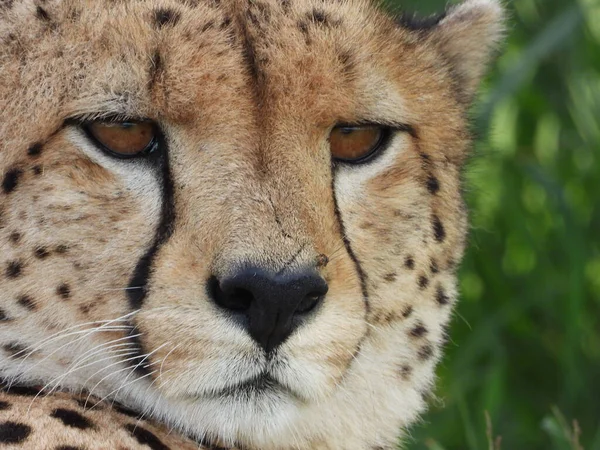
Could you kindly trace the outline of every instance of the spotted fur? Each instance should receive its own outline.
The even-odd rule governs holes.
[[[467,216],[461,196],[460,173],[471,143],[466,115],[490,53],[501,34],[502,10],[497,0],[468,0],[432,20],[394,19],[365,0],[3,0],[0,4],[0,373],[6,384],[0,399],[0,447],[38,449],[132,449],[243,448],[248,450],[393,449],[426,406],[456,295],[456,271],[465,243]],[[211,300],[206,287],[210,277],[228,277],[237,265],[248,261],[272,273],[313,266],[330,285],[323,306],[271,356]],[[114,116],[151,119],[161,127],[161,153],[143,160],[125,161],[111,158],[94,146],[80,128],[82,121]],[[386,123],[398,129],[388,149],[367,164],[350,165],[332,161],[326,138],[336,123]]]

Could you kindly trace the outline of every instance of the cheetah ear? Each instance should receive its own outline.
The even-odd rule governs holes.
[[[470,102],[484,74],[491,55],[502,39],[504,32],[504,11],[500,0],[467,0],[451,8],[432,30],[431,36],[450,62],[463,92],[467,96],[466,100]]]

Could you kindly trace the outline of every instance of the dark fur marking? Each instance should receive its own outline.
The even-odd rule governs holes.
[[[37,308],[37,306],[34,300],[31,296],[25,295],[23,295],[18,297],[17,302],[18,304],[27,309],[31,311],[35,311]]]
[[[19,261],[12,261],[8,263],[6,270],[6,276],[13,279],[18,277],[21,275],[23,267],[23,263]]]
[[[0,401],[0,411],[4,411],[10,409],[12,405],[8,402],[4,401]]]
[[[138,262],[129,283],[129,288],[127,294],[130,306],[132,310],[136,310],[140,309],[148,293],[148,285],[154,259],[159,250],[169,239],[172,235],[176,218],[174,200],[174,186],[170,170],[170,166],[168,156],[168,147],[163,136],[159,136],[159,145],[165,150],[159,153],[159,158],[156,163],[161,169],[160,175],[162,179],[161,188],[161,197],[162,201],[161,212],[161,218],[155,233],[154,240],[147,251]],[[136,348],[140,355],[145,354],[142,343],[139,338],[132,337],[131,342]],[[131,364],[136,367],[136,371],[147,375],[147,371],[143,365],[136,363],[136,359],[132,359]],[[131,336],[138,334],[134,323],[132,326]]]
[[[34,144],[28,148],[27,153],[29,156],[34,157],[38,157],[41,153],[43,149],[43,145],[40,143],[36,143]]]
[[[19,180],[23,173],[21,169],[10,169],[5,175],[3,179],[2,186],[3,190],[5,194],[9,194],[15,190],[18,184]]]
[[[157,82],[161,75],[163,71],[163,63],[161,55],[158,49],[156,49],[150,60],[149,77],[149,86],[151,90]]]
[[[404,28],[408,29],[412,31],[428,31],[432,29],[436,26],[445,18],[447,13],[444,12],[437,15],[421,18],[414,14],[409,13],[405,13],[399,16],[396,20],[398,24]]]
[[[409,365],[405,365],[401,367],[400,372],[401,376],[404,380],[408,380],[409,379],[411,374],[412,374],[412,367],[408,366]]]
[[[7,322],[11,320],[3,309],[0,309],[0,322]]]
[[[57,295],[61,297],[63,300],[67,300],[70,298],[71,294],[71,290],[68,284],[64,283],[63,283],[57,287],[56,291]]]
[[[46,247],[40,246],[34,250],[34,256],[39,259],[43,259],[47,258],[50,254]]]
[[[24,442],[28,438],[32,431],[31,427],[24,424],[11,421],[6,421],[0,424],[0,443],[9,444],[19,444]]]
[[[405,264],[404,262],[405,267],[411,270],[413,270],[415,267],[415,263],[413,258],[409,256],[405,260]]]
[[[22,235],[21,234],[17,232],[12,232],[9,237],[9,241],[13,244],[18,244],[20,241],[22,237]]]
[[[126,424],[125,429],[142,445],[146,445],[152,450],[169,450],[169,448],[155,435],[151,432],[139,426],[132,424]]]
[[[34,174],[34,175],[38,176],[42,174],[43,172],[43,170],[41,166],[39,165],[37,165],[33,167],[32,170]]]
[[[57,408],[52,412],[50,416],[59,420],[66,426],[82,430],[85,430],[94,428],[94,424],[87,418],[82,415],[76,411],[64,408]]]
[[[387,274],[383,277],[386,282],[394,282],[397,278],[397,274],[396,272],[392,272]]]
[[[433,229],[435,238],[437,242],[443,242],[446,236],[445,228],[444,227],[441,221],[438,216],[434,216],[433,219]]]
[[[158,29],[160,29],[167,25],[174,26],[180,21],[181,17],[180,13],[171,9],[165,8],[160,8],[155,10],[153,20]]]
[[[10,355],[11,358],[22,357],[26,356],[27,352],[26,353],[27,347],[17,342],[11,342],[2,346],[3,350]]]
[[[429,192],[433,195],[437,194],[438,193],[440,189],[440,185],[439,181],[435,176],[431,175],[428,177],[427,184],[427,188]]]
[[[418,357],[421,361],[425,361],[433,357],[434,353],[434,349],[432,345],[431,344],[427,344],[425,345],[419,349],[418,353]]]
[[[135,419],[141,419],[143,416],[143,414],[130,409],[126,407],[119,403],[114,402],[111,408],[122,414]]]
[[[414,309],[412,305],[410,305],[406,307],[402,313],[403,318],[405,318],[405,319],[409,317],[413,314]]]
[[[410,332],[411,337],[419,338],[424,336],[429,332],[423,324],[419,324],[413,328]]]
[[[426,276],[422,275],[421,275],[418,280],[418,284],[421,289],[425,289],[429,284],[429,280]]]
[[[41,6],[37,6],[36,11],[36,17],[40,20],[44,21],[45,22],[50,22],[51,20],[50,16],[49,15],[46,10],[44,10]]]
[[[448,304],[450,302],[450,298],[447,295],[444,290],[441,286],[438,286],[437,290],[436,291],[436,297],[435,297],[438,304],[443,306]]]
[[[67,245],[59,245],[55,248],[55,252],[58,254],[65,254],[68,252],[69,248]]]
[[[33,397],[39,394],[40,390],[32,387],[26,386],[9,386],[3,381],[1,385],[1,390],[11,395],[24,396],[29,397]]]
[[[347,253],[354,264],[359,277],[363,299],[367,316],[370,311],[370,304],[367,286],[367,276],[360,261],[356,255],[349,239],[347,235],[345,225],[342,217],[337,198],[335,192],[334,179],[332,176],[332,183],[331,188],[334,204],[334,213],[340,228],[340,233]]]
[[[435,274],[439,273],[439,268],[438,264],[436,260],[432,259],[430,263],[430,269],[433,274]]]
[[[72,446],[68,445],[62,445],[57,447],[53,450],[86,450],[82,447]]]
[[[0,0],[0,9],[11,9],[14,3],[14,0]]]

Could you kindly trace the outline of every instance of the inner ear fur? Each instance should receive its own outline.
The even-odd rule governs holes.
[[[467,102],[471,101],[486,70],[488,61],[504,35],[504,10],[500,0],[466,0],[460,4],[450,8],[447,12],[431,30],[429,36],[447,59],[452,68]]]

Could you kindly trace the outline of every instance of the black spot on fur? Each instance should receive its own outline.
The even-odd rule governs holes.
[[[142,416],[142,414],[132,410],[126,407],[119,403],[115,402],[112,406],[113,409],[122,414],[136,419],[140,419]]]
[[[433,195],[437,194],[438,193],[440,189],[440,185],[439,181],[435,176],[431,175],[428,177],[427,184],[427,188],[429,192]]]
[[[11,342],[2,346],[3,350],[13,358],[26,356],[25,355],[27,354],[26,349],[27,351],[27,347],[20,344],[16,342]]]
[[[67,445],[66,446],[62,445],[57,447],[53,450],[84,450],[84,448],[82,447],[73,446]]]
[[[181,14],[171,9],[161,8],[154,11],[154,24],[160,29],[167,25],[173,26],[177,24],[181,18]]]
[[[31,311],[35,311],[37,308],[37,306],[33,298],[27,295],[23,295],[19,297],[18,296],[17,302],[19,305]]]
[[[50,254],[46,247],[40,246],[34,250],[34,254],[36,258],[40,259],[44,259],[48,257]]]
[[[3,309],[0,309],[0,322],[5,322],[10,321],[10,319],[6,313]]]
[[[387,282],[394,282],[397,278],[397,274],[396,272],[392,272],[390,273],[389,273],[384,276],[384,280]]]
[[[428,331],[423,324],[419,324],[413,328],[410,332],[410,335],[416,338],[422,337],[428,333]]]
[[[432,345],[431,344],[427,344],[419,349],[418,353],[418,357],[421,361],[425,361],[431,358],[434,354],[434,349]]]
[[[220,26],[221,29],[225,29],[229,27],[231,25],[232,21],[232,19],[228,16],[226,16],[223,20]]]
[[[56,246],[55,251],[58,254],[65,254],[68,252],[69,248],[68,246],[63,244],[64,245],[60,245]]]
[[[4,401],[0,401],[0,411],[4,411],[10,409],[12,405],[8,402]]]
[[[437,274],[439,271],[439,267],[437,261],[432,259],[430,263],[430,269],[433,274]]]
[[[0,0],[0,10],[4,9],[8,9],[12,8],[13,4],[14,4],[14,0]]]
[[[93,423],[87,418],[82,415],[76,411],[64,408],[57,408],[52,412],[50,416],[59,420],[66,426],[83,430],[94,428]]]
[[[3,391],[12,395],[31,397],[33,397],[39,394],[40,390],[32,387],[26,386],[10,386],[9,389],[7,384],[2,384],[1,388]]]
[[[9,241],[13,244],[18,244],[20,241],[22,237],[22,235],[21,234],[17,232],[12,232],[9,237]]]
[[[203,33],[213,28],[214,28],[215,25],[213,20],[211,20],[206,23],[206,24],[203,25],[201,29],[200,28],[201,33]]]
[[[330,24],[329,18],[323,10],[315,9],[310,13],[309,13],[307,18],[315,23],[326,26],[329,26]]]
[[[422,275],[421,275],[418,280],[418,284],[421,289],[425,289],[429,284],[429,280],[426,276]]]
[[[17,278],[21,275],[23,267],[23,263],[19,261],[12,261],[8,263],[6,270],[6,276],[9,278]]]
[[[151,432],[139,426],[131,424],[126,424],[125,429],[142,445],[146,445],[152,450],[170,450],[161,440]]]
[[[52,20],[51,19],[47,11],[45,10],[40,6],[39,5],[36,9],[36,17],[40,20],[44,21],[45,22],[49,22]]]
[[[450,298],[447,295],[444,290],[441,286],[438,286],[437,290],[436,291],[436,300],[439,305],[446,305],[450,302]]]
[[[446,12],[443,13],[423,18],[418,17],[414,14],[407,13],[403,14],[397,18],[397,22],[399,25],[412,31],[426,31],[430,30],[436,26],[446,17]]]
[[[409,366],[409,365],[405,365],[401,367],[400,372],[401,375],[404,380],[407,380],[410,376],[412,373],[412,367]]]
[[[412,315],[414,310],[413,306],[410,305],[406,307],[402,313],[403,318],[407,318],[411,316]]]
[[[32,170],[34,174],[34,175],[38,176],[42,174],[43,172],[43,170],[41,166],[37,165],[33,167]]]
[[[6,421],[0,424],[0,443],[9,444],[19,444],[24,442],[28,438],[32,431],[31,427],[24,424],[11,421]]]
[[[405,260],[405,264],[404,262],[405,267],[411,270],[413,270],[415,267],[415,262],[413,258],[409,256]]]
[[[69,285],[65,283],[63,283],[57,287],[56,292],[62,299],[66,300],[70,298],[71,292]]]
[[[433,229],[435,238],[437,242],[442,242],[445,240],[446,234],[445,229],[441,221],[438,216],[434,216],[433,221]]]
[[[10,169],[5,175],[3,179],[2,186],[3,190],[5,194],[9,194],[15,190],[18,184],[19,180],[23,173],[21,169]]]
[[[40,155],[42,151],[43,147],[41,143],[36,143],[29,147],[29,148],[27,152],[28,155],[32,157],[36,157]]]

